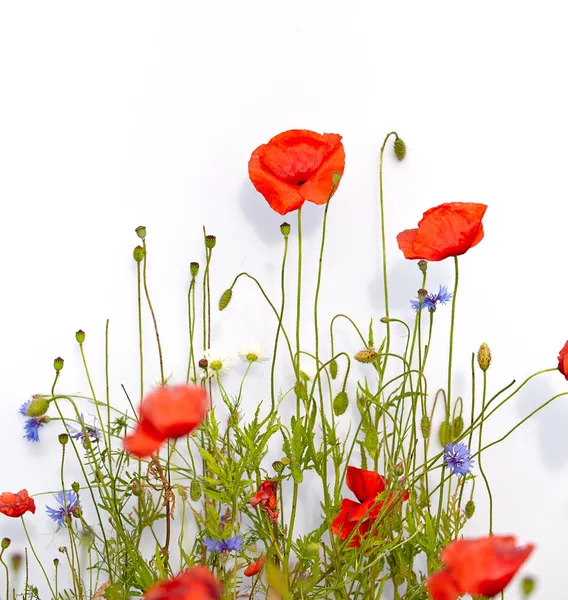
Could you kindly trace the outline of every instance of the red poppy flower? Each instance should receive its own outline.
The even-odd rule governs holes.
[[[198,386],[183,385],[171,386],[161,386],[154,390],[143,399],[140,408],[140,420],[134,432],[124,439],[124,447],[127,452],[139,457],[146,457],[157,451],[163,442],[169,438],[178,438],[189,434],[203,421],[209,407],[208,396],[204,389]]]
[[[278,518],[279,512],[277,509],[277,496],[276,498],[277,484],[273,481],[263,481],[260,485],[258,490],[250,500],[250,505],[254,507],[260,504],[262,508],[266,511],[272,522],[276,523]]]
[[[559,360],[558,369],[565,377],[568,381],[568,340],[561,350],[558,356],[558,362]]]
[[[29,497],[27,490],[23,489],[17,493],[5,492],[0,495],[0,513],[15,518],[20,517],[27,512],[35,513],[36,507],[33,498]]]
[[[145,592],[144,596],[145,600],[220,600],[222,592],[221,585],[209,570],[205,566],[199,565],[187,570],[181,573],[173,579],[155,584]]]
[[[258,574],[262,569],[264,565],[265,559],[264,554],[258,560],[251,563],[245,568],[244,573],[245,576],[251,577]]]
[[[307,130],[289,130],[274,137],[266,144],[261,145],[252,153],[248,168],[251,181],[257,190],[262,194],[273,209],[281,215],[300,208],[306,200],[319,205],[328,203],[333,187],[333,173],[343,174],[345,162],[345,154],[340,134],[320,134]]]
[[[398,244],[407,259],[422,259],[430,261],[439,261],[451,256],[460,256],[476,245],[482,240],[484,235],[482,219],[487,208],[485,204],[469,203],[447,203],[430,209],[424,213],[422,220],[418,224],[418,228],[403,231],[397,235]]]
[[[385,504],[387,510],[395,505],[398,496],[402,502],[409,498],[408,492],[390,493],[386,500],[377,500],[377,496],[385,491],[388,485],[388,479],[374,472],[360,469],[352,466],[348,466],[346,479],[347,487],[357,496],[358,502],[343,498],[339,513],[332,523],[332,532],[342,540],[348,539],[356,528],[357,530],[349,545],[353,547],[360,547],[361,538],[371,530],[374,522],[380,514],[385,512]]]
[[[512,536],[491,536],[483,538],[453,541],[444,548],[440,557],[445,565],[444,569],[432,575],[426,582],[433,600],[455,600],[460,596],[467,593],[475,597],[482,596],[492,598],[503,591],[535,548],[531,543],[526,546],[517,546],[516,538]]]

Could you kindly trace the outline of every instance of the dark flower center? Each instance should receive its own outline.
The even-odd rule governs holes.
[[[297,181],[296,186],[300,186],[306,183],[307,181],[308,180],[303,180],[298,182]]]

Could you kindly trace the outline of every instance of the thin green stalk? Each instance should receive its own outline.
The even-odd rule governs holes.
[[[482,457],[481,453],[482,443],[482,434],[484,421],[482,420],[479,427],[478,465],[488,493],[489,499],[489,534],[493,534],[493,499],[492,494],[488,480],[482,466]],[[485,409],[486,397],[487,383],[486,370],[483,370],[483,381],[482,404],[482,409]]]
[[[142,401],[144,392],[144,377],[143,370],[144,370],[143,351],[142,318],[141,275],[140,263],[137,261],[137,297],[138,319],[139,348],[139,359],[140,381],[140,402]]]
[[[4,547],[0,552],[0,563],[4,566],[6,573],[6,599],[10,598],[9,597],[9,570],[7,564],[3,561]]]
[[[36,552],[30,537],[26,526],[25,521],[23,516],[20,516],[25,534],[30,548],[33,554],[43,573],[46,580],[51,593],[54,594],[54,591],[52,587],[50,579],[47,574],[45,569]]]
[[[188,292],[187,300],[188,306],[188,316],[189,338],[189,354],[187,371],[186,384],[188,384],[190,379],[191,368],[193,368],[193,372],[194,380],[197,381],[197,377],[195,361],[194,348],[193,339],[194,341],[195,319],[195,276],[192,276],[192,278]]]

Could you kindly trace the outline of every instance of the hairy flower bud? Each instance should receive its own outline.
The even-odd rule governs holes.
[[[479,367],[486,372],[490,365],[491,361],[491,353],[489,347],[486,343],[482,343],[478,351],[477,358]]]
[[[26,416],[33,418],[37,418],[41,417],[46,414],[49,407],[49,401],[43,396],[38,394],[33,396],[31,401],[25,412]]]
[[[521,581],[522,592],[525,598],[528,598],[533,592],[536,586],[536,583],[533,577],[525,576]]]
[[[192,501],[197,502],[201,497],[201,487],[197,479],[193,479],[191,482],[190,487],[190,497]]]
[[[456,440],[462,433],[464,429],[464,421],[463,416],[459,415],[452,420],[451,434],[452,440]]]
[[[337,377],[338,369],[337,361],[334,359],[332,359],[329,364],[329,368],[332,379],[334,379]]]
[[[333,410],[335,415],[338,416],[343,415],[346,411],[348,407],[349,403],[349,399],[347,393],[343,390],[336,395],[333,401]]]
[[[283,236],[286,237],[290,234],[291,228],[290,224],[289,224],[286,222],[285,222],[280,225],[280,229]]]
[[[367,348],[362,350],[355,354],[354,358],[358,361],[362,363],[372,363],[376,359],[378,355],[376,351],[372,348]]]
[[[63,368],[64,364],[64,360],[60,357],[59,357],[54,360],[54,369],[58,372],[60,372]]]
[[[59,434],[58,437],[59,443],[63,446],[64,446],[68,443],[69,439],[69,435],[65,433],[61,433],[63,434]]]
[[[11,566],[12,570],[16,573],[19,571],[22,566],[24,559],[23,555],[19,553],[15,553],[10,556]]]
[[[274,461],[272,464],[273,469],[279,474],[284,470],[285,466],[281,461]]]
[[[232,296],[232,292],[233,293],[231,288],[230,288],[226,290],[225,290],[221,296],[219,302],[219,310],[221,311],[225,309],[228,305],[231,300]]]
[[[190,273],[192,277],[196,277],[198,275],[199,271],[199,263],[195,262],[191,262],[190,265]]]
[[[135,481],[133,482],[132,482],[130,486],[132,491],[132,493],[135,497],[139,497],[142,495],[143,491],[143,486],[139,483]]]
[[[75,494],[78,494],[80,490],[80,484],[76,481],[71,484],[71,488]]]
[[[3,550],[7,549],[10,545],[11,543],[11,539],[7,537],[4,537],[1,542],[1,546],[2,550]]]
[[[305,401],[309,400],[308,399],[308,393],[306,384],[302,381],[297,381],[297,382],[294,387],[294,390],[297,397]]]
[[[378,436],[377,432],[373,429],[369,429],[366,431],[364,445],[367,451],[369,451],[372,455],[376,452],[378,445]]]
[[[205,244],[206,248],[211,249],[213,249],[216,245],[216,236],[214,235],[206,235],[205,240]]]
[[[315,558],[319,556],[321,548],[321,547],[320,543],[316,542],[311,542],[307,544],[306,549],[307,553],[311,558]]]
[[[443,448],[444,447],[451,442],[451,425],[449,421],[445,421],[440,425],[439,434],[439,441]]]
[[[84,342],[85,338],[85,332],[81,330],[79,330],[75,333],[76,341],[80,344],[82,344]]]
[[[470,519],[473,515],[475,511],[475,503],[472,501],[474,500],[470,500],[466,503],[465,508],[465,514],[468,519]]]
[[[426,274],[427,270],[428,263],[427,261],[422,259],[423,260],[419,260],[418,263],[417,263],[420,270],[423,274]]]
[[[421,420],[420,426],[423,438],[428,439],[430,436],[431,431],[431,427],[430,418],[426,415],[424,415]]]
[[[145,249],[141,246],[139,245],[134,248],[133,252],[133,256],[134,260],[138,263],[141,263],[144,258],[145,254]]]
[[[396,157],[399,161],[403,160],[406,154],[406,144],[401,138],[397,137],[394,142],[394,153]]]
[[[135,230],[135,231],[137,235],[140,239],[145,239],[146,235],[146,227],[144,226],[138,226]]]

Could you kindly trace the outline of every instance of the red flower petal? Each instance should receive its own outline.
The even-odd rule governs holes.
[[[413,246],[416,236],[418,229],[411,229],[403,231],[397,235],[397,240],[399,249],[403,251],[405,258],[411,260],[420,258],[415,252]]]
[[[251,577],[258,574],[262,569],[264,565],[265,560],[265,556],[263,554],[258,560],[251,563],[247,566],[243,572],[245,576]]]
[[[347,469],[346,482],[348,487],[355,495],[360,502],[368,500],[374,500],[378,494],[383,492],[388,484],[387,479],[377,473],[357,468],[349,465]]]
[[[199,565],[186,570],[170,580],[157,583],[149,588],[144,595],[145,600],[173,600],[174,598],[178,600],[220,600],[222,592],[222,586],[209,570],[205,566]]]
[[[27,490],[23,489],[17,493],[7,492],[0,494],[0,513],[13,518],[17,518],[20,517],[27,512],[35,513],[36,509],[34,499],[29,497]]]
[[[561,350],[558,356],[558,362],[559,360],[558,369],[565,377],[568,381],[568,340]]]
[[[448,571],[442,570],[430,576],[426,583],[428,589],[432,600],[457,600],[463,593],[456,582]]]
[[[350,499],[343,499],[340,508],[338,515],[335,518],[332,523],[332,531],[335,535],[339,535],[339,539],[346,539],[348,538],[355,525],[350,522],[350,514],[352,510],[358,508],[360,504]]]
[[[160,447],[166,438],[160,436],[147,420],[140,420],[132,434],[126,436],[123,443],[124,449],[128,453],[141,458],[147,457],[158,451]]]

